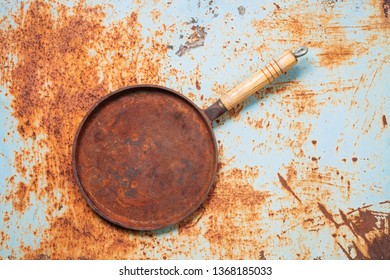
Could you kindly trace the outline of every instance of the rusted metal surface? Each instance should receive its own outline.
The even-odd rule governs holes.
[[[390,112],[388,84],[389,62],[389,1],[245,1],[153,1],[149,3],[141,1],[32,1],[4,1],[0,3],[1,118],[4,124],[0,129],[0,257],[4,259],[154,259],[158,258],[177,259],[389,259],[390,165],[388,120]],[[221,117],[214,125],[218,148],[219,161],[216,182],[204,204],[180,224],[155,232],[136,232],[116,227],[97,216],[81,196],[72,173],[72,144],[79,124],[86,113],[100,98],[121,87],[144,83],[164,85],[183,93],[202,108],[206,108],[276,55],[304,44],[311,50],[291,71],[258,94]],[[175,54],[180,47],[198,40],[204,45],[188,49],[181,57]]]
[[[103,217],[116,224],[127,228],[139,230],[156,230],[178,223],[196,210],[205,199],[213,184],[217,165],[217,148],[210,122],[202,111],[186,97],[164,87],[142,85],[123,88],[111,94],[96,105],[83,121],[78,131],[74,145],[73,164],[76,180],[84,197],[92,208]]]

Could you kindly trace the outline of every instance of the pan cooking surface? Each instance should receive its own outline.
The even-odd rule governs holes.
[[[191,101],[172,91],[161,87],[144,86],[140,87],[130,87],[110,95],[101,101],[87,116],[82,123],[75,141],[73,163],[76,177],[82,193],[91,207],[103,217],[119,225],[134,229],[158,229],[178,222],[195,210],[205,198],[213,182],[217,161],[215,140],[211,128],[204,115]]]

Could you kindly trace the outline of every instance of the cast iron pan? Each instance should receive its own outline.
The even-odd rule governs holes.
[[[298,57],[304,55],[308,48],[300,47],[293,53],[289,50],[237,87],[233,89],[215,103],[203,111],[190,100],[176,91],[161,86],[151,85],[139,85],[122,88],[101,99],[85,116],[77,132],[73,147],[73,165],[74,175],[80,190],[89,205],[101,216],[111,222],[126,228],[138,230],[155,230],[174,224],[182,220],[198,208],[207,196],[214,182],[217,166],[217,147],[211,124],[215,119],[295,65]]]

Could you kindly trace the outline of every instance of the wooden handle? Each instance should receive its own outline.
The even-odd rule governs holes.
[[[297,63],[297,59],[295,55],[290,51],[286,51],[277,59],[272,61],[266,66],[246,80],[220,98],[221,101],[228,111],[229,110],[265,86],[284,73],[285,73]]]

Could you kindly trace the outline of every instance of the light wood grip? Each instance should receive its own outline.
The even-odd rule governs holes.
[[[284,73],[285,73],[297,63],[297,59],[294,54],[290,51],[286,51],[279,57],[275,60],[273,60],[267,65],[259,71],[224,95],[220,99],[224,106],[229,110],[265,86]]]

